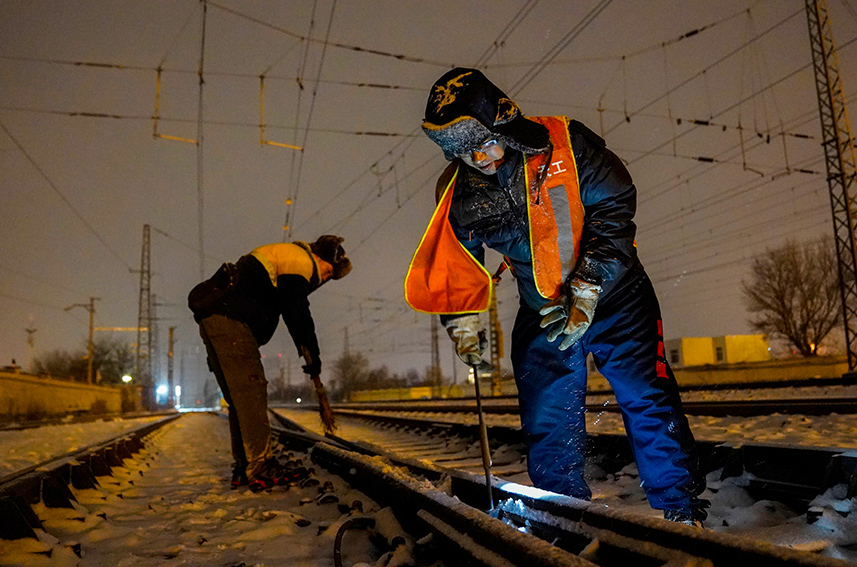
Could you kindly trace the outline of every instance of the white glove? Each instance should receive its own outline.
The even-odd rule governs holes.
[[[560,296],[544,305],[538,312],[544,316],[539,326],[543,328],[549,327],[547,336],[548,342],[554,342],[560,335],[564,335],[558,347],[562,352],[574,344],[581,338],[592,323],[601,287],[578,279],[574,279],[564,287]]]
[[[478,315],[472,314],[455,318],[446,322],[445,327],[451,339],[455,342],[457,354],[462,361],[471,366],[478,365],[482,360],[481,356],[487,343],[485,332]]]

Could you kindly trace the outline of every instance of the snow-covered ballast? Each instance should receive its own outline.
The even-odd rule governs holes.
[[[463,558],[461,564],[540,566],[589,566],[668,565],[730,567],[746,566],[753,567],[846,567],[844,561],[735,536],[645,517],[497,479],[493,483],[493,502],[488,506],[484,476],[441,468],[423,462],[380,454],[372,447],[352,444],[336,437],[325,438],[277,428],[282,444],[296,443],[304,449],[313,442],[310,451],[313,462],[344,478],[350,485],[370,496],[383,506],[390,506],[403,526],[411,533],[430,532]]]

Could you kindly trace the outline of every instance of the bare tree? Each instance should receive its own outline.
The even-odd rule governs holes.
[[[333,376],[337,386],[337,390],[336,395],[337,399],[347,399],[352,392],[361,388],[366,382],[369,371],[369,361],[362,353],[356,352],[344,352],[340,357],[333,362]]]
[[[121,377],[133,368],[134,362],[134,356],[130,344],[121,340],[109,338],[98,338],[93,345],[93,373],[100,374],[103,384],[121,384]],[[34,367],[36,374],[47,374],[56,378],[69,379],[83,382],[87,380],[87,370],[88,342],[71,352],[57,349],[35,357]]]
[[[820,343],[841,320],[841,308],[838,278],[838,261],[831,237],[824,237],[800,243],[790,240],[779,248],[771,249],[753,259],[750,279],[741,282],[748,304],[748,310],[755,315],[749,322],[754,329],[773,335],[781,335],[804,356],[815,356]]]

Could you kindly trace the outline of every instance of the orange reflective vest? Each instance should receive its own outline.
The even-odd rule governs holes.
[[[584,209],[580,199],[577,169],[568,132],[568,117],[534,117],[530,119],[548,128],[554,152],[524,158],[531,250],[534,278],[539,294],[548,299],[559,296],[562,283],[576,265],[584,217]],[[437,314],[454,314],[480,312],[488,309],[493,291],[491,275],[456,238],[448,218],[458,170],[456,169],[439,202],[412,260],[404,284],[406,301],[414,310]],[[546,177],[541,183],[533,182],[542,176]]]

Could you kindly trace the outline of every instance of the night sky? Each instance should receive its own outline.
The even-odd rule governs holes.
[[[661,300],[666,338],[751,333],[740,287],[753,256],[790,238],[810,239],[833,231],[803,0],[633,1],[330,1],[221,0],[204,5],[196,0],[123,1],[5,0],[0,3],[0,329],[0,364],[29,362],[26,328],[35,328],[35,353],[83,346],[89,325],[86,310],[63,308],[98,296],[96,326],[136,327],[143,225],[151,225],[152,292],[156,294],[162,354],[166,352],[167,327],[177,326],[176,369],[183,368],[188,386],[198,379],[201,343],[186,304],[187,291],[202,278],[261,244],[340,233],[355,268],[350,276],[324,286],[310,297],[327,373],[345,345],[395,372],[424,371],[430,360],[430,319],[404,304],[401,280],[433,209],[434,180],[447,162],[419,129],[430,85],[452,66],[478,66],[530,115],[564,114],[590,125],[627,164],[638,188],[637,246]],[[846,97],[857,93],[857,2],[828,0]],[[301,380],[297,354],[283,326],[263,352],[270,372],[288,360],[294,381]],[[507,346],[518,299],[514,282],[507,276],[497,291]],[[466,369],[453,366],[451,342],[441,335],[441,361],[446,375],[461,380]],[[304,147],[303,152],[260,142],[260,76],[264,76],[265,140]],[[157,132],[169,136],[202,141],[199,152],[196,143],[153,137],[158,67],[161,71]],[[201,126],[198,77],[205,21]],[[490,272],[500,260],[489,253]],[[205,261],[201,266],[200,217]]]

